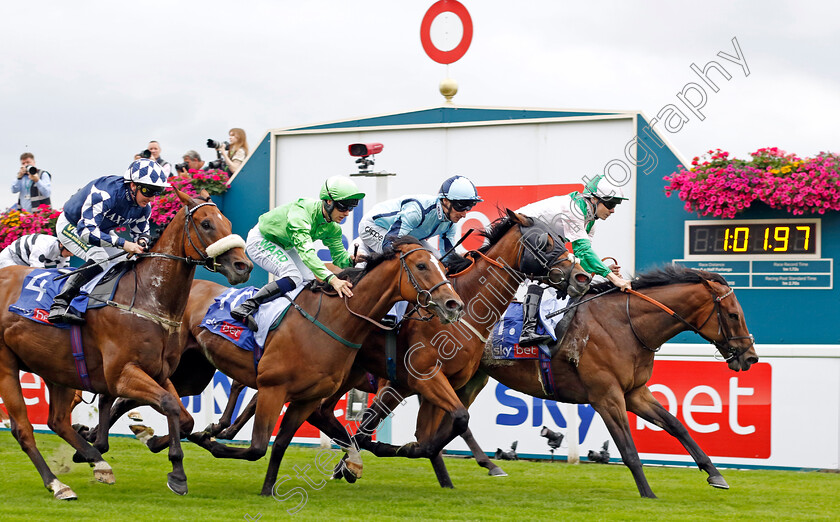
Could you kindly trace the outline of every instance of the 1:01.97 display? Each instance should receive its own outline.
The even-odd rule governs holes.
[[[815,254],[818,240],[816,233],[817,227],[815,222],[767,222],[769,223],[689,224],[689,255],[746,255]]]

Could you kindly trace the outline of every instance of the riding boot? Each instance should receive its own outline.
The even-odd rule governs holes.
[[[231,311],[231,316],[236,319],[242,322],[252,331],[258,331],[258,326],[253,316],[261,304],[271,301],[294,289],[296,285],[290,277],[285,277],[269,283],[263,287],[250,298],[243,302]]]
[[[79,313],[70,307],[71,302],[78,294],[82,287],[97,275],[103,271],[102,266],[94,262],[89,260],[80,267],[71,275],[67,279],[61,292],[55,296],[48,318],[48,321],[54,324],[68,323],[71,324],[84,324],[85,320],[83,314]]]
[[[520,346],[525,347],[549,343],[553,339],[548,335],[537,335],[536,330],[538,324],[540,303],[543,291],[542,287],[538,285],[530,285],[523,304],[523,325],[519,343]]]

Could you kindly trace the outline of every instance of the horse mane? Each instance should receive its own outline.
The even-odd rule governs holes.
[[[636,275],[632,281],[632,289],[637,290],[652,287],[669,285],[674,284],[697,284],[701,283],[705,280],[710,280],[728,286],[727,282],[720,274],[694,269],[687,268],[681,265],[675,264],[660,266]],[[595,294],[600,293],[615,287],[611,282],[607,281],[590,286],[589,293]]]
[[[492,222],[486,229],[478,231],[479,235],[485,238],[487,242],[478,249],[478,252],[485,253],[508,232],[511,228],[517,224],[506,215],[504,215]],[[470,266],[474,261],[453,251],[442,261],[447,271],[447,275],[457,274]]]
[[[419,240],[411,236],[404,236],[395,240],[390,247],[384,249],[382,253],[373,253],[367,257],[365,268],[348,267],[340,272],[337,277],[350,281],[354,286],[367,274],[379,265],[388,260],[392,260],[400,253],[397,247],[404,245],[411,245],[422,246]],[[334,292],[332,286],[325,282],[317,281],[313,281],[309,288],[314,292],[325,292],[329,293]]]

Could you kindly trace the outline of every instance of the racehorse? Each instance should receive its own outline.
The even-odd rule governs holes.
[[[569,403],[590,403],[604,421],[625,465],[630,469],[642,497],[656,498],[648,483],[631,435],[627,410],[661,428],[679,440],[700,468],[708,474],[707,482],[713,487],[725,489],[729,486],[709,458],[691,437],[683,424],[657,401],[646,384],[651,377],[656,352],[662,344],[683,331],[694,331],[714,345],[733,371],[745,371],[758,361],[752,336],[747,329],[743,311],[733,291],[719,274],[671,265],[638,275],[633,281],[633,288],[639,294],[604,293],[611,283],[593,286],[594,298],[580,304],[560,345],[552,348],[559,350],[551,362],[551,382],[555,383],[553,390],[540,371],[538,360],[493,361],[488,348],[478,373],[458,394],[466,405],[470,405],[487,382],[488,375],[508,387],[535,397]],[[481,466],[494,467],[475,441],[465,438]],[[435,462],[435,469],[442,486],[449,477],[441,459]]]
[[[244,240],[231,234],[231,225],[212,202],[193,199],[175,189],[183,207],[175,216],[149,253],[139,254],[141,258],[121,280],[113,298],[105,307],[88,311],[81,335],[87,372],[78,371],[71,344],[71,331],[31,321],[9,311],[9,306],[18,299],[24,278],[33,269],[15,266],[0,270],[0,392],[11,419],[11,431],[40,474],[45,485],[59,499],[75,499],[75,493],[55,477],[36,447],[19,381],[19,371],[31,371],[43,377],[50,394],[48,426],[78,451],[77,455],[94,467],[94,476],[101,482],[114,483],[113,472],[100,453],[73,430],[70,423],[70,406],[78,388],[111,397],[127,397],[152,406],[167,416],[171,439],[168,455],[174,469],[168,475],[167,485],[176,493],[185,494],[187,490],[180,439],[180,428],[191,430],[192,420],[175,393],[169,377],[180,356],[180,348],[188,332],[179,327],[186,305],[188,288],[198,264],[221,272],[232,285],[246,281],[253,266],[244,251]]]
[[[316,291],[304,290],[295,298],[294,307],[267,337],[264,352],[256,370],[253,353],[242,350],[223,338],[199,326],[214,299],[227,289],[223,286],[203,281],[194,281],[183,321],[192,334],[184,354],[196,349],[219,370],[240,382],[258,390],[256,410],[251,446],[247,448],[230,447],[212,440],[208,432],[195,433],[188,438],[217,457],[256,460],[265,455],[271,434],[284,403],[290,402],[273,445],[272,460],[279,462],[294,433],[323,399],[332,395],[347,377],[361,343],[378,323],[370,318],[382,318],[396,301],[407,300],[431,311],[444,322],[457,321],[463,312],[463,303],[448,280],[439,261],[414,238],[407,236],[394,242],[392,248],[368,261],[366,268],[345,270],[354,284],[352,300],[324,298],[329,289],[324,285],[315,285]],[[343,442],[350,451],[349,466],[353,473],[361,474],[361,460],[346,434],[336,440]],[[146,444],[154,451],[170,438],[166,436],[151,438]],[[261,492],[270,496],[274,482]]]
[[[360,448],[369,450],[378,456],[440,459],[442,448],[467,428],[469,414],[455,392],[473,376],[479,365],[486,337],[510,303],[520,283],[526,279],[545,281],[572,295],[580,295],[588,289],[590,277],[574,260],[564,246],[545,225],[528,217],[508,210],[506,216],[494,222],[489,229],[481,232],[487,243],[479,250],[468,253],[469,260],[464,259],[465,268],[452,266],[452,270],[460,272],[450,275],[460,295],[469,296],[465,317],[457,324],[443,325],[436,321],[405,321],[401,327],[390,356],[387,335],[377,330],[365,341],[357,359],[357,364],[377,376],[389,379],[394,393],[380,394],[362,416],[365,426],[374,427],[405,397],[417,393],[423,398],[417,420],[416,441],[399,447],[370,440],[371,429],[356,434],[353,438]],[[333,414],[334,397],[307,420],[331,437],[337,438],[344,430]],[[264,487],[276,480],[277,466],[270,462]],[[346,473],[341,474],[350,481],[354,479]]]

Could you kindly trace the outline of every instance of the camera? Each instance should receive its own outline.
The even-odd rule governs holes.
[[[182,163],[175,164],[175,168],[177,172],[187,172],[189,168],[189,166],[187,162],[186,161]]]
[[[221,143],[212,139],[208,139],[207,142],[207,147],[209,148],[218,149]],[[225,150],[229,150],[230,146],[230,144],[227,140],[223,142],[224,148]]]
[[[380,153],[384,147],[382,143],[357,143],[349,145],[348,150],[350,155],[356,157],[364,157]]]
[[[31,176],[36,174],[40,171],[34,166],[33,166],[29,165],[31,166],[26,167],[26,173]]]
[[[370,168],[374,163],[374,159],[369,159],[368,156],[377,154],[382,151],[384,147],[382,143],[356,143],[349,145],[348,150],[349,154],[354,157],[358,157],[357,162],[360,174],[370,174]]]
[[[150,150],[146,149],[139,153],[139,155],[141,158],[150,159],[152,154],[151,154]]]
[[[225,164],[223,160],[221,159],[216,159],[218,160],[211,161],[207,163],[208,168],[211,169],[220,169],[224,170],[225,168]]]

